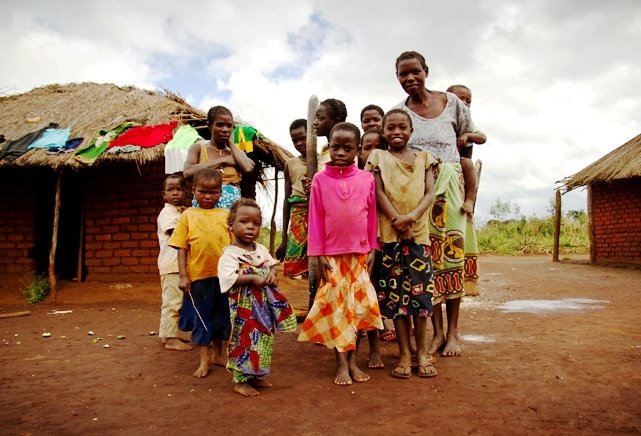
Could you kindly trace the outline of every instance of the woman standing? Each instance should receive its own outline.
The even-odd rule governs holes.
[[[211,133],[211,141],[198,141],[191,146],[184,164],[183,171],[184,178],[191,179],[198,170],[205,168],[213,168],[221,171],[223,179],[220,199],[214,208],[225,208],[229,209],[232,203],[240,198],[241,194],[239,185],[243,174],[251,173],[255,164],[248,156],[235,145],[231,137],[234,126],[233,116],[230,110],[222,106],[214,106],[208,112],[208,123]],[[193,199],[192,206],[198,206]]]
[[[469,110],[454,94],[428,90],[424,85],[429,72],[424,56],[416,52],[403,52],[396,60],[397,79],[408,97],[397,106],[410,114],[414,129],[408,144],[411,148],[427,151],[440,160],[434,188],[434,201],[430,215],[430,239],[433,256],[434,278],[434,315],[433,319],[434,335],[427,352],[433,355],[442,349],[442,356],[457,356],[461,354],[461,346],[458,334],[458,321],[461,298],[465,293],[464,286],[474,286],[477,276],[477,245],[473,223],[469,222],[461,209],[464,199],[464,187],[457,142],[457,138],[462,134],[470,131],[471,119]],[[445,300],[448,326],[445,333],[441,304]],[[466,252],[475,254],[466,259]]]

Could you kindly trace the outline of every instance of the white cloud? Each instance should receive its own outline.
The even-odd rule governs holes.
[[[641,28],[641,4],[636,0],[595,1],[499,0],[432,2],[413,0],[392,4],[382,0],[364,2],[263,0],[259,2],[193,1],[178,5],[167,0],[112,1],[106,2],[28,0],[3,3],[3,25],[0,36],[5,61],[0,66],[0,89],[6,92],[20,92],[54,82],[103,81],[153,88],[168,86],[204,110],[214,104],[225,104],[276,141],[292,150],[287,129],[293,119],[306,116],[307,100],[312,93],[323,99],[331,97],[342,99],[348,107],[348,120],[357,124],[361,107],[373,102],[387,109],[405,97],[394,75],[394,59],[404,50],[417,50],[426,56],[430,69],[427,87],[441,90],[453,83],[467,83],[474,92],[473,115],[476,123],[488,136],[487,144],[475,147],[475,156],[485,161],[477,213],[482,217],[497,197],[521,204],[522,212],[544,214],[557,180],[574,173],[640,132],[641,90],[641,55],[637,43]],[[576,210],[585,194],[566,195]]]

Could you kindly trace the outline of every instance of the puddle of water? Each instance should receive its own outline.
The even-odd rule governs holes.
[[[604,308],[603,303],[607,303],[607,300],[600,300],[581,298],[568,298],[559,300],[515,300],[506,302],[497,308],[505,312],[543,313],[557,311],[580,311],[590,309],[600,309]]]
[[[481,335],[465,334],[467,335],[461,335],[461,339],[466,342],[483,343],[488,343],[495,342],[495,339],[487,336]]]

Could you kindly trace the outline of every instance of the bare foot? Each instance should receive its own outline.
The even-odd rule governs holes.
[[[441,355],[447,357],[451,357],[460,356],[462,351],[460,342],[457,336],[452,335],[448,337],[442,352]]]
[[[184,351],[188,351],[193,349],[193,347],[188,344],[184,343],[178,339],[176,338],[168,338],[166,342],[164,347],[169,350]]]
[[[259,378],[253,378],[255,379],[250,379],[248,382],[252,387],[257,388],[266,388],[273,387],[272,383],[266,380]]]
[[[248,397],[253,397],[258,395],[261,394],[248,383],[237,383],[234,387],[235,392],[236,392],[243,396]]]
[[[203,365],[201,362],[201,364],[198,368],[193,374],[194,377],[201,378],[206,377],[208,373],[208,365]]]
[[[380,354],[378,351],[372,351],[369,353],[368,362],[368,368],[373,369],[381,369],[385,367]]]
[[[214,365],[219,366],[226,367],[227,363],[227,356],[218,355],[214,353],[215,354],[212,354],[210,362]]]
[[[353,364],[354,365],[350,365],[349,373],[351,376],[352,380],[356,382],[361,383],[369,381],[371,377],[366,373],[361,370],[357,365]]]
[[[464,201],[463,205],[461,207],[461,211],[467,215],[467,220],[471,220],[473,216],[473,213],[474,201],[470,199]]]
[[[431,355],[435,355],[445,344],[445,338],[442,336],[434,336],[430,342],[427,349],[427,353]]]
[[[345,386],[353,384],[352,383],[352,379],[350,376],[348,367],[344,366],[346,367],[337,367],[334,380],[334,384],[341,386]]]

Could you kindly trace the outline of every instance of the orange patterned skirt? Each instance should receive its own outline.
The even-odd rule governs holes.
[[[367,254],[347,254],[343,255],[326,256],[332,269],[327,283],[322,283],[318,290],[313,304],[303,324],[298,341],[310,341],[322,344],[329,348],[336,348],[340,353],[356,349],[357,330],[383,329],[382,321],[376,293],[366,269]]]

